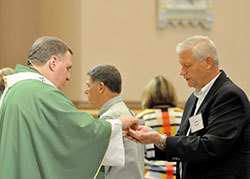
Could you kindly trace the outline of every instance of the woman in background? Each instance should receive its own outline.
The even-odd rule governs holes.
[[[136,117],[140,119],[140,123],[143,125],[149,126],[159,133],[164,134],[171,136],[175,135],[179,128],[182,116],[183,110],[177,107],[177,98],[175,89],[171,82],[165,78],[161,74],[152,79],[145,87],[142,94],[142,108],[145,110],[140,113]],[[145,178],[154,179],[165,179],[175,178],[176,174],[176,163],[164,161],[154,160],[154,148],[153,144],[145,145]]]
[[[14,72],[15,71],[11,68],[7,67],[0,69],[0,97],[1,97],[3,92],[5,88],[4,83],[4,78],[3,77],[7,75],[13,74]]]

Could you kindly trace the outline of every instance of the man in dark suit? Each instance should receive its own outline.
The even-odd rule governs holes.
[[[187,101],[185,107],[180,129],[176,136],[169,136],[161,135],[150,128],[142,126],[136,131],[132,133],[128,133],[127,137],[135,141],[146,144],[151,143],[155,143],[156,158],[171,161],[178,161],[179,165],[179,170],[177,178],[188,179],[201,179],[205,178],[218,179],[250,179],[250,108],[248,99],[244,92],[227,77],[224,71],[219,70],[219,65],[216,48],[214,44],[209,38],[202,36],[193,36],[177,45],[177,52],[181,68],[180,76],[181,74],[187,82],[188,86],[195,89]]]

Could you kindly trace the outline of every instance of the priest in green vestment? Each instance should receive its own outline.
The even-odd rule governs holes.
[[[0,101],[0,179],[81,179],[104,178],[101,167],[105,162],[109,165],[124,165],[124,152],[122,144],[122,130],[136,129],[138,126],[138,120],[129,116],[124,116],[116,120],[109,122],[94,119],[90,114],[78,110],[61,90],[64,86],[66,81],[70,80],[70,76],[69,71],[72,66],[72,51],[64,42],[57,38],[44,36],[36,40],[29,52],[27,66],[17,65],[14,74],[5,77],[6,87]]]

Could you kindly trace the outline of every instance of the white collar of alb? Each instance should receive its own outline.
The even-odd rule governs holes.
[[[29,72],[22,72],[18,73],[10,75],[4,76],[5,86],[5,88],[8,88],[23,80],[25,80],[32,79],[41,81],[55,87],[54,84],[53,84],[47,79],[43,76],[37,73]]]
[[[5,95],[9,89],[17,83],[24,80],[30,80],[30,79],[34,80],[38,80],[48,84],[55,87],[56,86],[43,76],[37,73],[29,72],[20,72],[15,74],[4,76],[5,85],[5,89],[1,97],[0,102],[0,108],[2,103],[2,102],[5,96]]]

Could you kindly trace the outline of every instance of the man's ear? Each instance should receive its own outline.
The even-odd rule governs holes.
[[[102,82],[100,82],[99,85],[99,91],[100,93],[104,93],[106,88],[105,84]]]
[[[50,70],[53,71],[55,71],[56,65],[58,64],[59,60],[60,59],[56,56],[54,55],[50,57],[48,61]]]
[[[210,68],[214,67],[214,60],[212,56],[208,56],[205,61],[206,65],[207,70],[208,69],[212,69]]]

